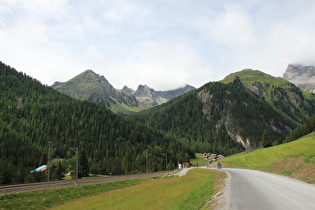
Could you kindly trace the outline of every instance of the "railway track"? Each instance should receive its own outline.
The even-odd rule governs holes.
[[[150,177],[160,176],[164,174],[170,173],[172,171],[164,171],[160,172],[153,172],[140,174],[124,175],[111,176],[105,177],[89,178],[74,180],[53,181],[49,182],[45,182],[29,183],[25,184],[9,185],[4,185],[0,186],[0,195],[3,194],[17,193],[19,192],[32,191],[39,190],[56,188],[81,185],[94,183],[98,183],[114,181],[129,179],[136,179]]]

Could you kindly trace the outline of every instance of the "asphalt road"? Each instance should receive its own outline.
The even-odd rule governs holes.
[[[229,198],[230,204],[229,209],[232,210],[280,210],[288,210],[292,209],[297,210],[315,210],[315,185],[309,184],[285,177],[269,173],[259,171],[243,169],[227,169],[220,169],[227,172],[230,174],[230,189]]]

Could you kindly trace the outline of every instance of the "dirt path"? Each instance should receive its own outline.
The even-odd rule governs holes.
[[[178,172],[175,174],[173,175],[181,177],[182,176],[186,175],[187,172],[191,169],[193,168],[184,168],[182,169]]]

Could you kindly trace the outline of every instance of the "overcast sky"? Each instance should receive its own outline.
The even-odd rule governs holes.
[[[56,81],[64,82],[84,71],[90,69],[106,78],[114,87],[120,89],[125,85],[134,89],[140,84],[146,84],[156,90],[167,90],[176,88],[184,84],[189,84],[198,88],[207,82],[220,80],[230,73],[247,68],[257,69],[274,76],[282,76],[288,64],[295,63],[306,65],[315,65],[315,0],[151,0],[11,0],[0,0],[0,61],[39,80],[44,84],[51,85]]]

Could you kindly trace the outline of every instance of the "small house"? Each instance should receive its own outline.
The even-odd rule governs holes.
[[[182,164],[182,168],[190,168],[191,167],[191,163],[189,162],[183,162]]]

